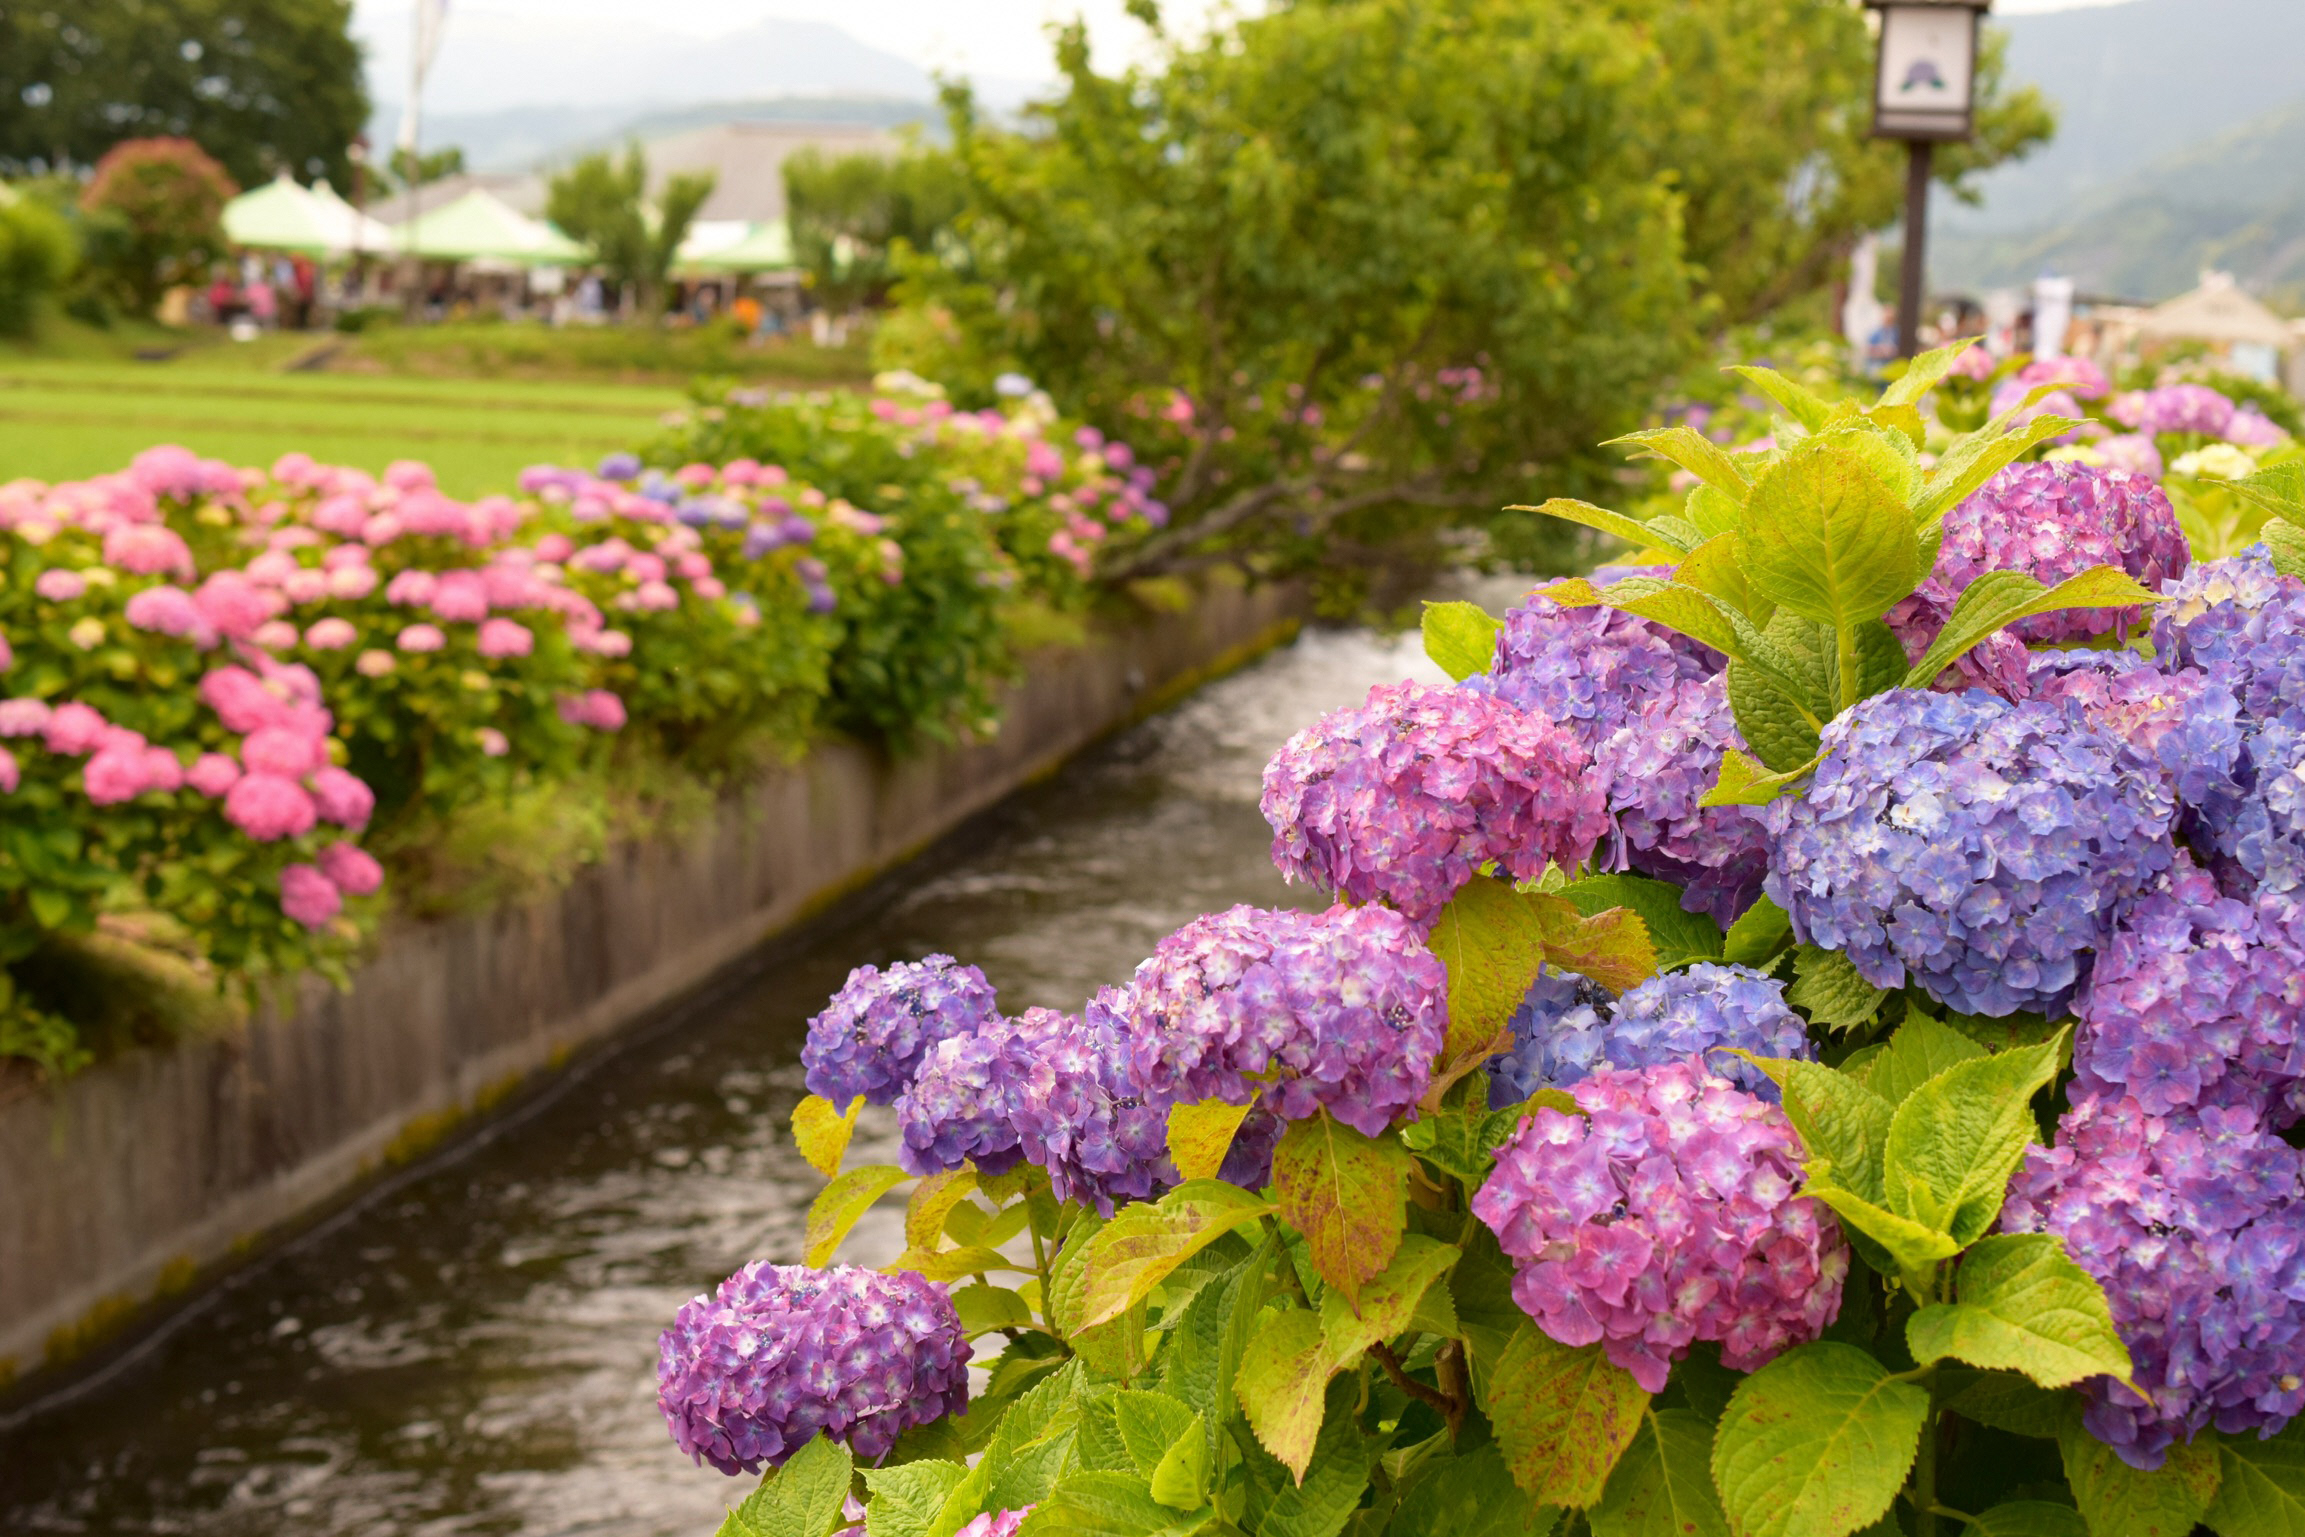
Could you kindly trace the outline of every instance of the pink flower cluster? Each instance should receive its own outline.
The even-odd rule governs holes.
[[[1636,1070],[1601,1067],[1572,1090],[1581,1114],[1542,1109],[1521,1121],[1472,1207],[1519,1266],[1512,1289],[1516,1301],[1553,1338],[1574,1347],[1601,1342],[1609,1357],[1652,1393],[1663,1390],[1672,1364],[1695,1340],[1718,1341],[1725,1365],[1753,1371],[1790,1346],[1815,1339],[1837,1315],[1850,1254],[1831,1215],[1798,1192],[1803,1148],[1783,1112],[1712,1074],[1695,1057]]]

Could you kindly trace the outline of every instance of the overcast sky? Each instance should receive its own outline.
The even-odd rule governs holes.
[[[496,39],[517,28],[610,33],[625,27],[708,38],[743,28],[768,16],[831,22],[862,41],[932,70],[964,71],[1027,81],[1053,75],[1046,27],[1052,20],[1086,18],[1100,67],[1116,68],[1144,49],[1145,33],[1123,10],[1122,0],[452,0],[444,49],[456,49],[459,30]],[[386,58],[405,59],[409,0],[356,0],[356,31],[382,43]],[[1161,10],[1171,29],[1198,29],[1223,10],[1261,10],[1261,0],[1163,0]],[[1997,13],[2022,14],[2131,0],[1997,0]],[[519,61],[507,58],[507,87],[515,86]],[[533,80],[517,97],[537,100]],[[380,94],[398,96],[391,83],[379,81]]]

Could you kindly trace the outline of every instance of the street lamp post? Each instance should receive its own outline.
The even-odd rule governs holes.
[[[1874,111],[1873,136],[1907,141],[1909,154],[1904,239],[1898,316],[1898,355],[1909,358],[1918,353],[1920,315],[1925,299],[1927,201],[1936,143],[1966,141],[1971,137],[1978,30],[1992,0],[1864,0],[1881,15]]]

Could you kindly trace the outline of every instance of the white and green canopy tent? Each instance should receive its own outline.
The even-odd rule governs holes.
[[[763,221],[703,221],[694,226],[677,253],[673,270],[682,277],[758,273],[785,271],[794,267],[788,228],[782,219]]]
[[[309,189],[299,185],[283,172],[272,181],[233,198],[223,209],[222,220],[227,238],[233,245],[250,249],[282,251],[323,258],[343,255],[359,250],[382,252],[390,249],[391,233],[387,226],[356,211],[322,183]]]
[[[477,187],[394,228],[388,249],[395,254],[413,255],[426,260],[507,267],[569,266],[586,260],[587,251],[546,222],[524,216],[487,191]]]

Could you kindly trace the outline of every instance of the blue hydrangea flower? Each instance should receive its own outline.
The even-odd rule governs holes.
[[[858,1094],[877,1105],[891,1105],[912,1081],[928,1048],[949,1036],[973,1034],[998,1015],[994,991],[977,967],[959,965],[948,955],[931,955],[916,963],[897,962],[884,971],[869,964],[855,969],[824,1010],[810,1020],[802,1058],[808,1090],[843,1108]]]
[[[1489,1106],[1497,1110],[1524,1103],[1542,1088],[1563,1086],[1587,1075],[1602,1058],[1605,1013],[1611,1001],[1605,988],[1577,974],[1542,970],[1509,1021],[1513,1042],[1510,1049],[1489,1058],[1485,1066],[1490,1078]]]
[[[910,1272],[888,1275],[850,1266],[821,1269],[751,1263],[726,1279],[712,1296],[699,1296],[682,1307],[660,1341],[658,1405],[681,1452],[731,1475],[779,1465],[820,1432],[827,1434],[867,1462],[883,1457],[903,1430],[965,1409],[971,1351],[945,1287]]]
[[[2210,1107],[2167,1117],[2148,1115],[2133,1096],[2079,1098],[2062,1120],[2054,1147],[2032,1149],[2013,1182],[2000,1222],[2005,1232],[2048,1232],[2060,1239],[2073,1260],[2102,1283],[2144,1398],[2102,1376],[2084,1382],[2086,1427],[2134,1467],[2158,1468],[2169,1445],[2211,1426],[2226,1434],[2274,1434],[2305,1405],[2305,1189],[2300,1156],[2246,1107]]]
[[[1573,1086],[1603,1066],[1634,1069],[1701,1055],[1708,1068],[1769,1103],[1778,1103],[1779,1091],[1760,1069],[1716,1049],[1738,1048],[1768,1057],[1814,1058],[1803,1020],[1783,1002],[1783,984],[1745,966],[1702,963],[1651,978],[1612,1003],[1593,985],[1571,977],[1542,975],[1512,1019],[1514,1049],[1490,1060],[1492,1107],[1519,1103],[1541,1088]]]
[[[2138,767],[2161,776],[2184,808],[2225,813],[2237,805],[2243,792],[2238,777],[2245,761],[2243,721],[2231,689],[2209,672],[2191,666],[2163,666],[2132,651],[2052,650],[2031,659],[2025,698],[2068,703],[2089,722],[2115,737]]]
[[[1142,1092],[1132,1071],[1127,1026],[1128,1001],[1121,990],[1106,988],[1077,1016],[1053,1016],[1057,1024],[1029,1050],[1013,1099],[1012,1120],[1026,1159],[1046,1171],[1057,1199],[1093,1205],[1107,1217],[1122,1201],[1148,1199],[1177,1180],[1167,1152],[1167,1102]]]
[[[1644,619],[1603,608],[1564,608],[1539,592],[1505,616],[1492,672],[1466,680],[1465,689],[1493,695],[1565,726],[1592,757],[1594,774],[1605,784],[1611,832],[1594,861],[1607,870],[1631,870],[1683,886],[1685,906],[1726,924],[1753,901],[1766,869],[1766,834],[1749,807],[1699,807],[1698,800],[1714,781],[1724,750],[1745,747],[1728,703],[1719,654]]]
[[[1335,907],[1322,914],[1242,907],[1200,918],[1159,943],[1123,995],[1133,1077],[1145,1095],[1169,1104],[1218,1099],[1237,1105],[1256,1104],[1283,1120],[1299,1120],[1321,1109],[1374,1137],[1422,1097],[1446,1030],[1446,973],[1401,914],[1379,907]]]
[[[2110,929],[2114,909],[2170,866],[2176,806],[2167,784],[2142,769],[2117,740],[2062,703],[2007,701],[1976,689],[1959,695],[1897,689],[1866,699],[1826,726],[1823,761],[1807,794],[1767,808],[1779,828],[1766,887],[1803,941],[1845,953],[1868,982],[1893,989],[1914,981],[1941,1003],[1960,1012],[1996,1016],[2022,1010],[2061,1014]]]

